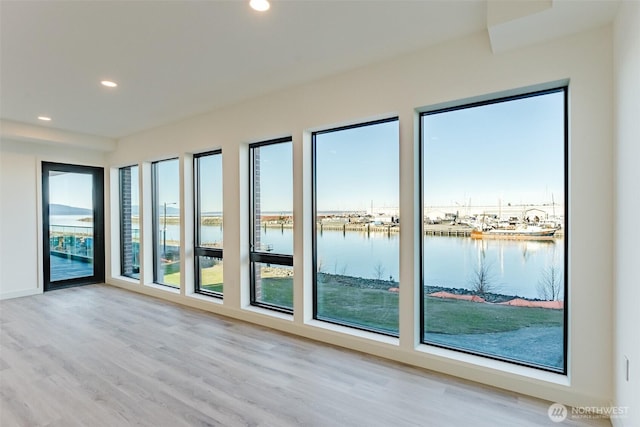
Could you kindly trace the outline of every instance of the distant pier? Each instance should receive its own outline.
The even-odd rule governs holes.
[[[390,234],[399,232],[400,228],[396,225],[379,225],[373,224],[351,223],[346,223],[342,224],[336,223],[319,223],[317,225],[317,229],[319,232],[328,231],[341,231],[345,232],[349,231],[353,231],[369,233],[385,233]]]
[[[357,232],[370,234],[371,233],[383,233],[388,235],[395,234],[400,232],[400,224],[391,224],[358,223],[316,222],[316,230],[321,233],[325,231]],[[453,225],[448,224],[424,224],[424,235],[431,236],[470,237],[471,235],[472,227],[460,224]],[[265,231],[269,230],[278,229],[282,231],[286,229],[293,230],[293,222],[284,223],[268,222],[263,222],[261,226]],[[562,237],[565,231],[561,229],[556,232],[555,237]]]
[[[400,225],[388,225],[358,224],[351,223],[343,224],[337,224],[317,223],[317,229],[319,232],[328,231],[338,231],[349,232],[354,231],[368,233],[384,233],[388,234],[395,233],[399,233],[400,229]],[[425,225],[424,235],[441,236],[469,237],[472,229],[466,226],[454,226],[448,225],[434,224],[432,225]]]
[[[470,237],[472,229],[471,227],[458,225],[455,226],[451,225],[433,224],[429,224],[424,226],[424,231],[425,235],[438,236]]]

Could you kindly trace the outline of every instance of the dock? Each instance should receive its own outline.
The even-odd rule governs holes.
[[[472,229],[471,227],[459,225],[428,224],[424,226],[424,234],[434,236],[442,236],[465,237],[470,237]]]

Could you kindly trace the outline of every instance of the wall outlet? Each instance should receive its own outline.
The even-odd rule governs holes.
[[[628,383],[630,379],[630,362],[627,356],[624,356],[625,360],[625,378]]]

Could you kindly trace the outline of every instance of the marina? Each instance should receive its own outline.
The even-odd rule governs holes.
[[[539,297],[536,287],[545,269],[552,265],[562,266],[564,247],[564,227],[545,230],[548,225],[528,225],[527,229],[548,232],[548,236],[513,237],[497,231],[497,227],[511,227],[513,233],[518,228],[517,224],[501,224],[494,218],[496,228],[493,233],[487,228],[480,237],[472,225],[463,218],[448,217],[434,220],[425,219],[423,227],[424,267],[425,284],[455,288],[468,288],[475,271],[485,262],[493,278],[494,285],[506,293],[532,298]],[[367,214],[346,214],[317,222],[318,268],[328,273],[349,275],[355,277],[399,281],[399,247],[401,223],[396,217],[394,222],[384,222],[380,216],[375,223]],[[265,251],[284,254],[293,254],[293,222],[290,215],[263,217],[260,240]],[[223,226],[221,218],[212,219],[204,218],[201,235],[204,247],[223,247]],[[60,221],[67,231],[75,229],[76,238],[59,236],[62,227],[55,229],[55,240],[67,243],[65,248],[85,249],[85,246],[71,245],[72,241],[86,241],[86,222],[76,222],[80,218],[68,218],[68,221]],[[178,253],[180,237],[179,217],[168,217],[166,229],[167,251]],[[137,229],[134,229],[133,248],[136,256],[139,249]],[[82,265],[81,260],[67,259],[65,263]],[[486,218],[484,223],[489,224],[490,220]]]

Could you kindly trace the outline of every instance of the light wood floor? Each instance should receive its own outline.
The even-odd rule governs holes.
[[[552,423],[546,414],[549,403],[287,335],[104,285],[94,285],[55,291],[41,295],[0,302],[0,426],[205,426],[460,426],[576,426],[611,425],[605,420],[569,420],[562,424]]]

